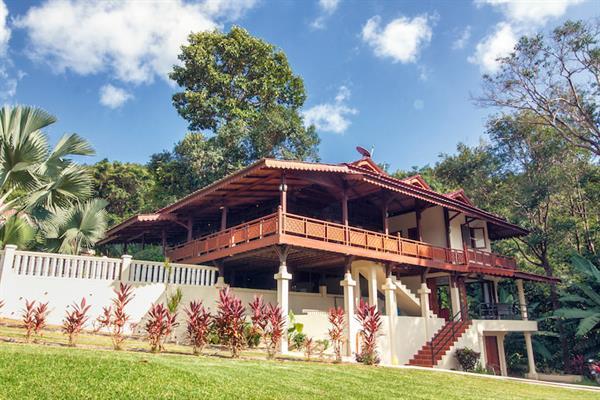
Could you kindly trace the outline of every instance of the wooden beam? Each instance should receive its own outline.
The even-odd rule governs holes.
[[[221,221],[220,230],[222,231],[226,229],[227,223],[227,217],[228,207],[226,206],[222,206],[221,211]]]
[[[281,182],[279,187],[280,195],[280,204],[283,214],[287,213],[287,189],[286,178],[285,173],[281,173]]]
[[[415,205],[416,221],[416,225],[418,241],[423,241],[422,237],[421,226],[421,205],[420,201],[416,200],[415,201]]]

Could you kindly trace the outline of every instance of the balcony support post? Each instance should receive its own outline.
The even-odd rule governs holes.
[[[527,304],[525,296],[523,284],[523,280],[522,279],[518,279],[515,281],[517,288],[519,303],[519,305],[522,319],[524,320],[528,320],[528,315]]]
[[[460,308],[460,296],[459,289],[457,283],[456,276],[452,275],[449,276],[450,284],[450,292],[452,312],[452,315],[456,315],[459,312]]]
[[[287,190],[288,188],[286,182],[286,178],[285,173],[282,173],[281,178],[281,182],[279,187],[280,195],[280,204],[283,214],[287,214]]]
[[[377,264],[370,265],[369,272],[368,292],[369,298],[369,306],[375,306],[378,310],[378,301],[377,296],[378,292],[377,277],[377,269],[382,267]]]
[[[219,260],[215,260],[217,261],[213,261],[213,265],[218,269],[218,277],[216,282],[214,286],[217,290],[221,290],[228,286],[225,282],[224,277],[224,265],[223,261]]]
[[[162,229],[161,234],[161,240],[162,252],[164,258],[166,255],[166,233],[165,229]]]
[[[421,280],[421,284],[420,289],[416,292],[420,295],[421,315],[422,319],[423,317],[424,322],[425,332],[427,340],[429,340],[430,336],[429,318],[431,313],[430,314],[429,296],[431,292],[427,285],[426,280],[426,274],[422,274]]]
[[[345,355],[349,357],[353,356],[353,345],[355,337],[355,333],[357,332],[356,326],[357,322],[355,318],[354,308],[354,288],[356,285],[351,273],[352,257],[347,256],[345,263],[345,271],[344,278],[340,283],[344,291],[344,304],[346,328],[345,337],[346,335]]]
[[[221,209],[221,221],[220,230],[223,231],[226,229],[227,225],[227,221],[228,207],[226,206],[222,206]]]
[[[188,242],[192,240],[193,238],[193,220],[192,218],[188,218],[187,223],[187,240]]]
[[[278,306],[280,307],[284,322],[283,333],[280,344],[279,350],[282,355],[288,353],[288,334],[287,336],[289,322],[288,318],[289,308],[289,282],[292,278],[292,276],[287,269],[287,259],[289,251],[289,247],[285,246],[278,247],[275,247],[280,263],[278,273],[274,275],[274,278],[277,282],[277,296]]]
[[[391,360],[391,365],[398,365],[398,360],[396,354],[396,340],[395,331],[397,320],[396,288],[396,286],[393,280],[391,272],[391,265],[387,264],[386,267],[386,278],[385,283],[381,286],[385,294],[385,310],[388,317],[389,329],[389,333]]]

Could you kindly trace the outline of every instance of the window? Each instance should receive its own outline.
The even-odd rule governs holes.
[[[478,249],[486,248],[486,245],[485,232],[484,228],[470,228],[470,240],[471,248]]]

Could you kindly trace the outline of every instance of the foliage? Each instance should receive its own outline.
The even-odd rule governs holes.
[[[100,324],[98,329],[107,328],[110,330],[114,350],[122,350],[123,341],[125,341],[124,328],[130,317],[125,311],[125,308],[133,298],[133,289],[131,285],[120,283],[118,289],[114,289],[115,295],[116,296],[112,301],[112,305],[108,307],[103,307],[103,311],[102,315],[98,317],[97,322]]]
[[[315,343],[315,350],[319,355],[319,359],[323,360],[324,358],[325,353],[329,348],[329,340],[325,339],[320,339],[322,340],[317,340]]]
[[[255,295],[252,302],[249,303],[249,307],[251,311],[250,319],[252,323],[250,327],[250,331],[247,335],[249,339],[249,347],[256,347],[260,342],[260,340],[264,333],[266,326],[268,323],[267,307],[263,300],[262,296]]]
[[[455,356],[460,364],[463,371],[469,372],[473,372],[480,358],[480,353],[473,350],[469,348],[461,348],[455,350]]]
[[[346,339],[344,336],[344,327],[345,317],[344,310],[340,307],[329,308],[328,315],[328,320],[331,326],[328,332],[328,336],[332,343],[336,362],[342,362],[342,348],[343,344]]]
[[[229,33],[205,32],[191,34],[179,57],[183,65],[175,66],[170,76],[183,90],[173,95],[173,104],[181,116],[188,121],[190,131],[172,150],[152,155],[148,168],[155,182],[155,193],[152,197],[157,204],[164,205],[185,194],[211,183],[262,158],[269,157],[299,160],[317,160],[319,138],[313,126],[305,127],[299,111],[305,100],[304,86],[301,78],[293,74],[284,53],[273,46],[251,35],[242,28],[233,27]]]
[[[36,311],[35,306],[35,301],[31,301],[25,300],[25,307],[23,311],[22,317],[23,325],[26,331],[26,341],[29,342],[34,332],[35,326],[36,325],[35,316]]]
[[[70,157],[92,155],[93,151],[88,142],[75,134],[64,135],[53,148],[49,148],[48,137],[41,131],[56,121],[55,117],[38,108],[25,106],[4,106],[0,111],[0,187],[1,209],[16,217],[0,233],[4,245],[10,243],[24,246],[31,241],[30,229],[25,228],[25,222],[37,230],[47,219],[62,210],[69,209],[80,202],[88,200],[91,194],[91,178],[86,168],[73,162]],[[40,235],[40,241],[44,244],[47,235]],[[0,226],[7,222],[2,218]]]
[[[356,317],[361,327],[359,333],[362,341],[360,354],[357,355],[357,361],[369,365],[377,364],[381,361],[378,356],[376,347],[377,343],[377,337],[382,325],[381,316],[375,305],[371,306],[361,298],[357,308]]]
[[[118,223],[127,218],[139,213],[150,211],[156,206],[153,201],[154,179],[146,166],[133,163],[124,163],[117,161],[110,162],[105,158],[92,166],[91,171],[93,182],[93,196],[107,200],[108,204],[106,208],[108,225],[112,225]]]
[[[305,340],[306,336],[303,332],[304,325],[296,321],[294,313],[290,310],[288,313],[288,343],[293,349],[301,350]]]
[[[581,355],[576,355],[571,358],[568,365],[567,371],[574,374],[580,375],[584,375],[586,367],[586,359],[583,355],[579,354]]]
[[[576,21],[567,21],[547,36],[540,34],[522,37],[509,55],[499,59],[500,65],[498,72],[492,75],[484,75],[484,93],[479,100],[482,104],[511,110],[526,111],[536,115],[538,121],[554,130],[566,142],[600,156],[600,112],[598,100],[600,93],[599,77],[600,51],[598,40],[600,33],[600,21],[593,19],[588,22]]]
[[[208,310],[205,309],[201,301],[199,302],[192,301],[184,311],[187,318],[187,336],[193,348],[193,354],[197,355],[201,353],[208,340],[208,336],[212,321],[212,318]]]
[[[190,129],[198,131],[207,129],[216,130],[225,123],[238,119],[251,120],[265,111],[281,105],[294,110],[300,108],[305,101],[304,86],[301,78],[294,75],[283,52],[262,40],[252,36],[242,28],[234,26],[229,33],[222,33],[218,31],[194,33],[188,37],[189,44],[182,47],[182,52],[178,57],[182,64],[174,67],[170,77],[185,91],[173,94],[173,104],[181,116],[189,122]]]
[[[220,291],[217,306],[217,314],[214,318],[215,325],[221,342],[229,347],[233,358],[237,358],[245,343],[244,332],[245,309],[240,299],[234,296],[228,287]]]
[[[304,349],[304,354],[306,358],[306,359],[310,361],[311,357],[313,354],[315,350],[315,342],[313,338],[307,336],[304,341],[303,347]]]
[[[183,297],[183,293],[181,289],[182,288],[177,288],[174,292],[174,293],[169,294],[167,298],[167,307],[170,313],[175,314],[177,311],[181,302]]]
[[[45,237],[47,250],[68,254],[78,254],[87,249],[91,249],[97,241],[103,238],[106,230],[106,215],[105,208],[108,204],[105,200],[99,199],[92,199],[85,202],[74,204],[68,208],[58,210],[42,225],[42,232]]]
[[[73,303],[71,310],[66,312],[66,314],[62,328],[63,332],[68,335],[69,343],[70,346],[75,346],[77,337],[82,330],[89,318],[87,314],[91,306],[86,304],[85,298],[83,298],[79,304]]]
[[[600,301],[600,269],[588,260],[578,255],[574,255],[572,261],[573,269],[583,276],[583,281],[574,283],[570,287],[567,294],[563,295],[560,299],[565,306],[555,312],[556,316],[564,318],[578,320],[576,335],[581,336],[595,335],[600,334]]]
[[[171,312],[168,307],[166,307],[162,304],[159,303],[152,306],[148,314],[148,320],[146,323],[145,328],[147,336],[152,352],[159,352],[164,350],[164,342],[172,332],[177,323],[176,322],[176,314]]]
[[[27,248],[29,245],[35,238],[35,230],[26,216],[20,215],[12,215],[5,219],[3,224],[0,227],[0,245],[9,244],[17,245],[20,248]]]
[[[266,307],[266,314],[267,324],[265,327],[264,335],[268,358],[273,358],[277,352],[277,349],[282,339],[285,327],[285,320],[280,307],[278,306],[274,306],[269,303]]]

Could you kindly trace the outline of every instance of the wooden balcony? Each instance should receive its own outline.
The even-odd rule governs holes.
[[[469,249],[465,258],[465,251],[436,246],[426,243],[344,225],[287,213],[279,212],[220,231],[168,249],[167,256],[174,262],[203,263],[278,244],[285,244],[297,247],[356,256],[376,260],[467,272],[484,272],[492,267],[499,272],[504,270],[508,276],[516,267],[515,260],[491,253]]]

